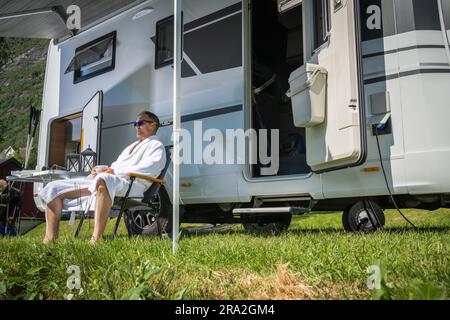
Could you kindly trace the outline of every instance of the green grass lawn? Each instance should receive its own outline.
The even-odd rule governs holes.
[[[420,228],[414,231],[395,211],[386,210],[386,229],[370,234],[350,234],[342,230],[340,213],[318,213],[295,217],[289,230],[281,235],[247,234],[240,225],[224,231],[192,234],[181,238],[177,255],[172,257],[170,239],[120,237],[112,241],[105,241],[95,246],[89,245],[88,240],[92,231],[93,222],[85,223],[80,239],[74,240],[72,236],[75,230],[64,221],[61,226],[61,237],[58,242],[47,246],[41,244],[46,225],[41,225],[22,237],[0,240],[0,298],[41,299],[65,299],[67,294],[73,294],[73,299],[255,299],[371,299],[382,292],[384,298],[403,299],[426,298],[449,298],[450,289],[450,210],[441,209],[436,211],[405,210],[406,215]],[[386,275],[382,282],[382,290],[370,291],[367,286],[368,276],[367,268],[372,265],[381,265]],[[70,265],[78,266],[80,270],[82,294],[77,288],[69,289],[67,285],[73,283],[67,270]],[[112,230],[113,219],[108,226],[108,232]],[[125,235],[123,224],[120,232]],[[385,282],[390,283],[389,287],[384,286]]]

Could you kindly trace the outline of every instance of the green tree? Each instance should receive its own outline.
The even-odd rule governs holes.
[[[11,49],[6,38],[0,38],[0,68],[8,62],[10,58],[11,54]]]

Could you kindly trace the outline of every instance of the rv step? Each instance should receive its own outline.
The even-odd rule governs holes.
[[[310,209],[309,208],[297,207],[265,207],[261,208],[239,208],[233,209],[233,213],[236,214],[255,214],[276,213],[285,213],[300,214],[305,213],[310,211]]]

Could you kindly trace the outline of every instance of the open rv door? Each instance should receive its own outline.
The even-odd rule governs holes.
[[[290,90],[287,94],[291,99],[295,127],[306,127],[306,149],[307,163],[315,173],[319,173],[336,170],[358,165],[365,161],[366,153],[366,147],[365,118],[363,92],[360,70],[360,64],[359,1],[354,0],[344,1],[313,0],[304,2],[304,12],[306,64],[292,73],[289,80],[290,84]]]
[[[91,99],[86,105],[83,109],[82,116],[81,143],[80,148],[81,152],[89,148],[90,148],[97,153],[97,161],[99,161],[99,155],[101,139],[102,111],[103,112],[103,91],[98,91]]]

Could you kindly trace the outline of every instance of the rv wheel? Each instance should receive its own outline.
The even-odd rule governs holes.
[[[255,232],[275,232],[275,233],[284,231],[288,229],[290,225],[292,217],[292,213],[283,213],[281,214],[274,214],[270,216],[265,215],[260,217],[255,216],[250,219],[249,217],[241,217],[243,221],[247,221],[248,222],[243,222],[243,226],[246,231]]]
[[[385,223],[384,213],[381,207],[376,203],[370,200],[366,200],[364,201],[360,201],[355,204],[344,211],[342,216],[342,220],[343,224],[345,230],[353,232],[358,231],[368,232],[376,230],[383,227]]]
[[[169,197],[164,187],[160,187],[158,194],[154,195],[154,200],[150,206],[139,206],[128,209],[124,221],[130,236],[140,235],[141,236],[155,236],[159,235],[158,230],[158,225],[156,222],[156,217],[158,216],[159,227],[162,233],[168,233],[170,234],[172,226],[172,221],[171,217],[172,209],[172,205]]]

